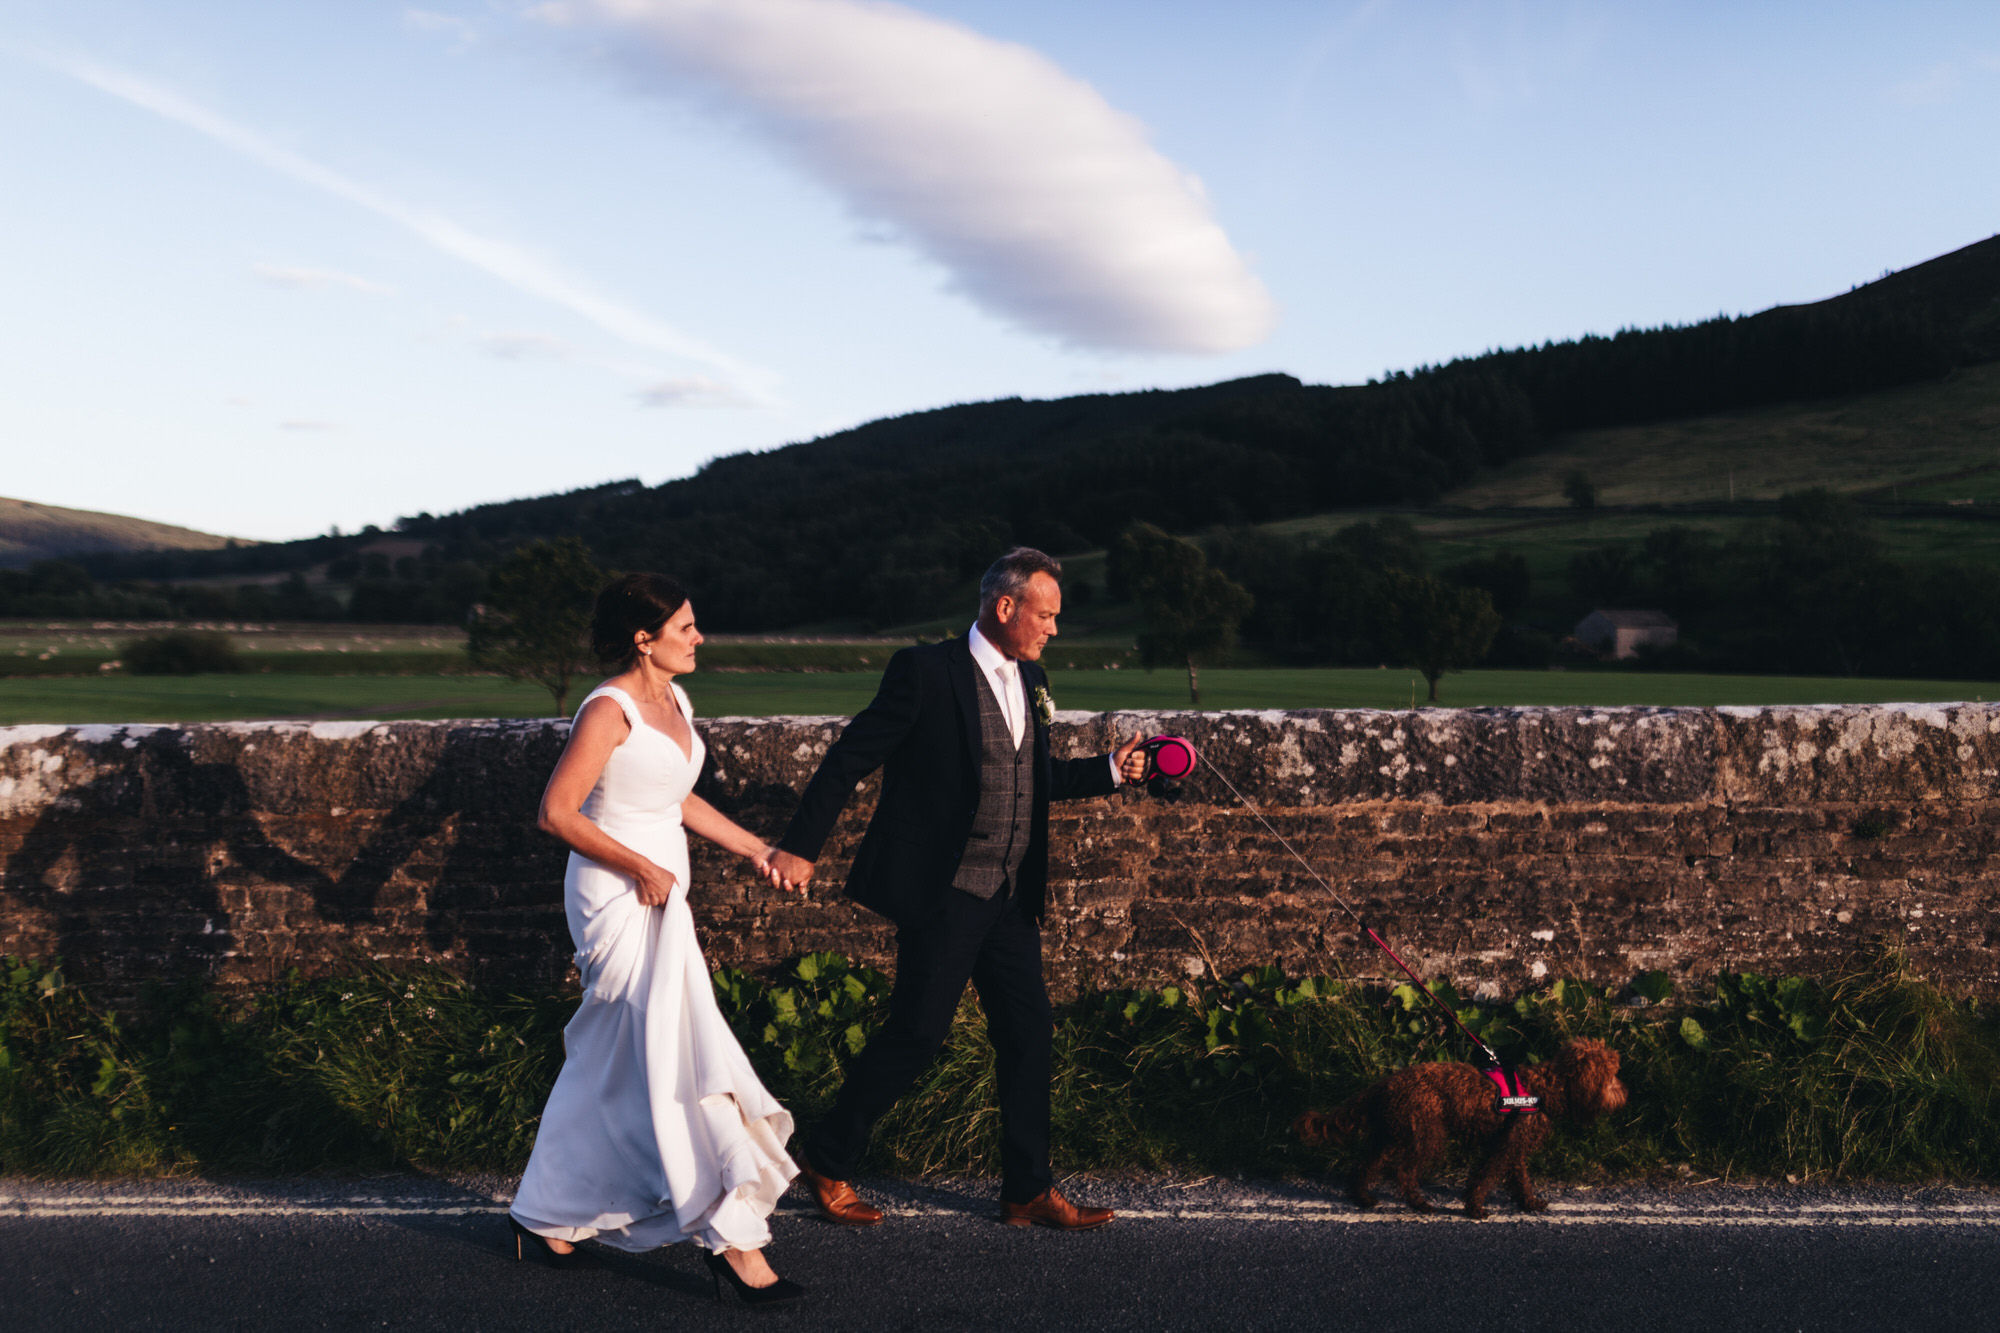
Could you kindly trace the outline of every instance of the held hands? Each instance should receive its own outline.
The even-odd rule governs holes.
[[[752,854],[749,858],[755,870],[769,888],[791,892],[800,887],[789,881],[773,867],[773,859],[777,854],[775,847],[767,846],[759,853]]]
[[[1137,751],[1144,737],[1142,732],[1113,752],[1113,759],[1123,781],[1127,783],[1137,783],[1145,780],[1148,764],[1147,757]]]
[[[810,882],[814,868],[814,863],[772,846],[756,862],[758,869],[772,886],[789,892],[797,891],[803,894]]]

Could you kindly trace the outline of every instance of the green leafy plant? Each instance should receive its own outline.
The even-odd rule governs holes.
[[[775,983],[765,983],[738,969],[722,968],[715,973],[719,1002],[746,1050],[758,1052],[776,1082],[797,1097],[814,1098],[844,1059],[861,1053],[868,1033],[886,1011],[890,979],[876,969],[854,965],[841,955],[815,952],[796,960]]]

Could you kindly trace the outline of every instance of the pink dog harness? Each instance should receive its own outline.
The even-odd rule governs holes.
[[[1541,1098],[1527,1091],[1515,1071],[1495,1064],[1482,1070],[1483,1075],[1493,1082],[1496,1088],[1496,1111],[1501,1115],[1539,1113]]]

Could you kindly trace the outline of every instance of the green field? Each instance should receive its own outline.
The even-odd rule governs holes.
[[[551,713],[548,692],[493,677],[449,676],[325,676],[233,674],[184,677],[124,677],[0,678],[0,723],[188,722],[285,718],[320,719],[398,719],[537,716]]]
[[[227,633],[234,644],[244,672],[312,675],[373,674],[429,675],[465,670],[464,633],[452,627],[330,624],[261,625],[228,623],[36,621],[0,621],[0,677],[77,675],[116,668],[125,644],[144,635],[174,629],[214,630]]]
[[[36,658],[72,655],[95,657],[115,655],[122,643],[142,635],[176,629],[213,630],[229,633],[239,652],[248,656],[317,653],[325,656],[428,653],[462,654],[465,634],[454,627],[310,623],[257,625],[226,622],[35,620],[0,620],[0,657]]]
[[[317,625],[259,626],[160,623],[122,626],[85,622],[28,623],[0,621],[0,677],[77,676],[118,669],[124,644],[144,633],[176,628],[221,630],[233,641],[243,674],[284,674],[313,676],[384,675],[430,676],[468,673],[464,632],[447,626]],[[893,652],[915,640],[964,630],[954,618],[941,621],[932,633],[906,632],[891,636],[822,640],[783,636],[714,636],[700,649],[703,667],[713,670],[832,672],[879,671]],[[1049,647],[1052,666],[1099,667],[1132,659],[1131,640],[1136,631],[1136,612],[1125,610],[1122,632],[1083,643],[1072,635]]]
[[[184,722],[262,719],[416,719],[549,716],[553,710],[546,691],[489,677],[324,677],[237,675],[157,678],[20,678],[0,681],[0,723]],[[2000,694],[2000,683],[1541,671],[1474,671],[1445,678],[1441,690],[1444,706],[1539,705],[1678,705],[1969,701]],[[1406,671],[1359,669],[1211,669],[1202,674],[1204,705],[1210,709],[1283,708],[1406,708],[1423,701],[1423,683]],[[685,679],[698,713],[704,716],[851,715],[873,697],[875,673],[697,673]],[[1174,671],[1057,670],[1050,677],[1058,708],[1094,711],[1186,708],[1185,675]],[[583,682],[571,696],[572,708],[593,682]]]

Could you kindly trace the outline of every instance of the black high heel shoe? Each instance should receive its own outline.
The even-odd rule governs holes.
[[[526,1258],[525,1250],[532,1249],[540,1261],[556,1269],[569,1270],[595,1269],[603,1266],[597,1256],[574,1245],[568,1252],[557,1252],[547,1243],[546,1239],[524,1227],[510,1215],[508,1220],[514,1235],[517,1262]]]
[[[725,1279],[745,1304],[753,1307],[778,1304],[798,1299],[806,1292],[803,1286],[782,1277],[769,1286],[756,1287],[746,1283],[722,1253],[704,1251],[703,1256],[714,1280],[716,1301],[722,1300],[722,1285]]]

